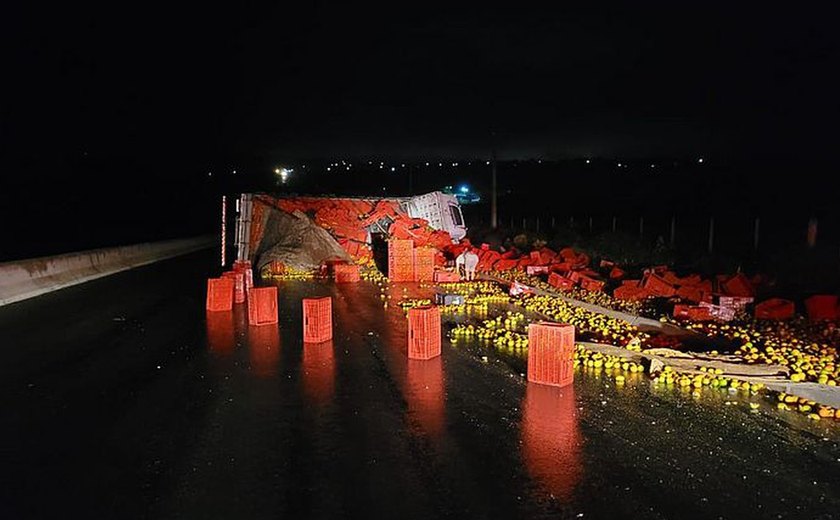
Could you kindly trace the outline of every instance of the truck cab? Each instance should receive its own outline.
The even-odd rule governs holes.
[[[466,236],[467,230],[459,202],[454,195],[437,191],[401,200],[401,207],[413,218],[421,218],[427,220],[432,228],[447,231],[455,242]]]

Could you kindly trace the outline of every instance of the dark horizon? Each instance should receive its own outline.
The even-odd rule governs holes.
[[[209,163],[227,156],[313,158],[375,154],[401,158],[425,156],[488,157],[494,141],[501,158],[704,156],[732,159],[755,156],[834,163],[831,136],[837,110],[835,66],[839,48],[828,17],[804,10],[783,12],[707,4],[703,10],[677,6],[600,11],[579,6],[546,11],[410,10],[403,15],[393,10],[340,6],[225,10],[174,7],[164,11],[130,11],[114,6],[96,8],[60,7],[46,14],[24,9],[7,17],[8,76],[12,91],[3,110],[3,135],[11,159],[24,166],[29,158],[48,156],[54,164],[82,154],[124,157],[146,154],[181,165]]]
[[[489,160],[494,148],[500,160],[557,160],[556,167],[540,169],[546,178],[510,176],[518,194],[547,206],[569,176],[586,189],[585,203],[604,213],[624,199],[623,177],[610,163],[674,163],[677,175],[708,177],[708,182],[693,181],[692,204],[697,207],[795,208],[802,213],[823,212],[834,203],[824,181],[839,165],[833,142],[838,111],[836,63],[840,54],[831,16],[805,9],[778,11],[709,3],[699,9],[683,6],[630,7],[604,10],[580,6],[508,11],[463,7],[382,9],[352,6],[277,6],[267,9],[170,6],[165,10],[104,6],[11,7],[2,20],[7,93],[0,112],[3,170],[0,174],[0,215],[13,225],[0,249],[2,258],[50,252],[44,229],[67,244],[54,251],[212,231],[217,196],[224,191],[271,189],[275,166],[365,158],[390,162]],[[309,184],[325,193],[382,186],[376,175],[349,180],[314,175]],[[676,177],[646,178],[630,208],[674,204],[663,211],[686,207],[675,198],[656,200],[657,182],[675,182]],[[489,172],[473,169],[465,178],[475,184],[484,183]],[[585,157],[604,167],[578,169]],[[394,179],[395,189],[404,190],[408,182]]]

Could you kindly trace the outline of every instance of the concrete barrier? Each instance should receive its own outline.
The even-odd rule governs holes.
[[[130,269],[211,247],[215,244],[215,238],[210,236],[185,239],[180,239],[118,247],[106,248],[32,259],[0,263],[0,306],[23,300]]]

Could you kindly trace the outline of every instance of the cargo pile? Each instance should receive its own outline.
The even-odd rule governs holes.
[[[272,209],[291,215],[306,215],[316,226],[327,231],[334,240],[353,261],[364,264],[372,261],[373,255],[370,243],[370,233],[381,233],[395,239],[404,240],[411,240],[416,247],[430,247],[440,252],[452,244],[452,239],[447,232],[433,229],[425,219],[411,218],[395,200],[376,199],[332,198],[310,197],[278,198],[266,196],[258,196],[254,198],[251,234],[252,248],[261,243],[266,226],[254,223],[262,223],[265,214]]]
[[[807,381],[836,386],[840,383],[840,365],[836,345],[840,344],[840,328],[813,323],[801,318],[787,321],[771,320],[756,320],[738,324],[723,324],[711,322],[689,324],[687,327],[711,337],[717,337],[740,343],[737,352],[748,364],[776,364],[790,367],[790,380],[796,382]]]
[[[231,312],[236,304],[246,304],[249,325],[255,326],[259,325],[276,324],[278,320],[277,287],[254,287],[251,263],[238,261],[233,264],[233,270],[224,272],[220,278],[207,279],[206,308],[207,312]]]
[[[642,331],[624,320],[580,307],[566,298],[677,324],[714,339],[734,343],[735,355],[747,365],[782,366],[792,382],[811,382],[828,386],[840,385],[840,364],[837,355],[840,333],[834,325],[839,313],[837,295],[815,295],[802,302],[807,319],[797,314],[797,304],[790,300],[757,298],[765,291],[761,278],[738,273],[704,277],[698,274],[678,275],[666,266],[633,268],[605,260],[593,263],[588,255],[569,247],[556,251],[543,246],[525,252],[515,249],[495,251],[485,244],[474,246],[467,239],[454,244],[447,233],[432,229],[425,220],[408,217],[397,201],[308,198],[277,199],[256,197],[251,232],[252,244],[265,244],[254,249],[263,275],[288,280],[313,278],[317,268],[340,283],[368,280],[380,287],[380,297],[387,308],[394,288],[389,282],[412,282],[437,290],[431,298],[402,299],[399,305],[414,316],[419,331],[438,318],[422,321],[417,313],[433,304],[442,318],[459,322],[448,333],[456,342],[476,339],[519,355],[528,352],[525,311],[575,326],[578,339],[638,352],[653,349],[682,350],[679,339]],[[696,393],[707,387],[755,395],[762,387],[713,370],[683,371],[667,366],[651,375],[657,388],[672,386]],[[608,370],[620,384],[626,374],[644,371],[642,363],[578,346],[574,362],[583,369]],[[248,300],[246,279],[234,272],[208,284],[208,307],[226,307]],[[456,256],[469,249],[479,257],[477,271],[501,279],[522,290],[507,293],[497,283],[485,281],[460,283],[458,274],[450,268]],[[802,412],[813,419],[833,417],[837,411],[797,397],[781,395],[778,407]],[[374,267],[371,234],[380,233],[387,238],[388,257],[387,278]],[[414,355],[421,358],[437,355],[440,347],[432,343],[417,343]],[[510,310],[509,304],[521,306],[522,313]],[[534,287],[548,294],[529,294]]]
[[[578,343],[574,355],[574,366],[594,376],[605,375],[612,378],[617,386],[623,386],[628,377],[649,373],[653,366],[642,362],[641,353],[667,345],[657,341],[661,336],[646,337],[622,320],[611,320],[596,313],[588,313],[555,298],[544,296],[510,300],[528,309],[566,323],[573,322],[577,331],[600,339],[605,344],[620,344],[624,336],[626,356],[599,352]],[[762,396],[772,397],[772,407],[799,413],[812,420],[840,418],[840,411],[805,398],[769,391],[760,383],[729,374],[718,368],[700,366],[688,371],[667,365],[660,365],[649,375],[656,389],[688,392],[697,399],[705,392],[723,392],[727,405],[744,406],[754,413],[761,407]],[[529,354],[529,340],[526,332],[531,321],[522,312],[500,311],[495,316],[474,321],[455,323],[448,332],[454,347],[471,342],[491,346],[506,355],[525,360]],[[823,345],[818,350],[805,353],[805,341],[796,341],[798,355],[793,349],[780,347],[790,357],[788,365],[804,371],[811,362],[808,374],[817,382],[831,386],[836,385],[836,364],[828,362],[836,358],[836,352]],[[799,326],[793,329],[790,322],[767,322],[763,333],[770,344],[784,342],[779,339],[802,333],[807,337],[819,329],[803,319]],[[697,325],[714,327],[734,338],[744,337],[745,329],[734,329],[731,324],[713,323]],[[751,345],[739,353],[746,363],[782,363],[781,357],[769,361],[754,357]],[[718,353],[705,354],[708,359],[717,359]],[[809,325],[811,333],[801,329]],[[593,335],[592,330],[601,332]]]

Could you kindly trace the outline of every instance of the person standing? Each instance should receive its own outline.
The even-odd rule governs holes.
[[[464,266],[467,280],[470,281],[474,280],[477,266],[479,262],[479,258],[477,254],[471,251],[467,251],[463,253],[464,257]]]

